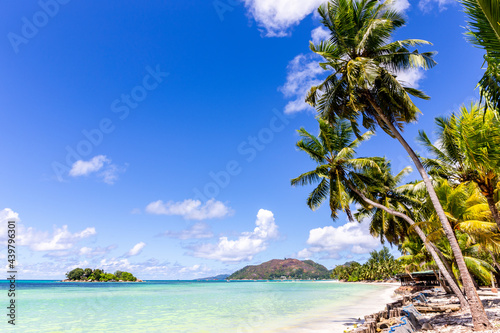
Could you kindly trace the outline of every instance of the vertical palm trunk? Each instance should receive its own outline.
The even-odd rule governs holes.
[[[362,200],[371,205],[375,207],[383,210],[389,214],[399,217],[406,221],[409,225],[414,226],[414,229],[419,237],[421,238],[426,248],[433,258],[436,264],[453,291],[456,295],[460,301],[461,307],[465,309],[469,307],[468,301],[465,298],[457,284],[454,281],[446,269],[431,243],[426,242],[426,237],[424,232],[417,226],[415,226],[415,222],[411,218],[404,214],[400,212],[391,209],[383,205],[369,199],[362,193],[353,185],[349,183],[348,185],[350,189],[356,193]]]
[[[372,97],[370,95],[369,99],[372,106],[376,111],[381,120],[386,124],[391,131],[408,153],[412,159],[423,180],[428,192],[429,196],[442,225],[444,231],[447,237],[454,255],[461,277],[466,295],[469,303],[474,329],[479,331],[493,328],[488,319],[481,301],[478,295],[471,277],[467,268],[461,251],[453,230],[447,218],[435,191],[431,181],[417,155],[405,140],[394,125],[385,116]]]
[[[496,206],[496,203],[492,194],[486,194],[485,197],[486,197],[489,208],[496,223],[499,230],[500,230],[500,214]]]

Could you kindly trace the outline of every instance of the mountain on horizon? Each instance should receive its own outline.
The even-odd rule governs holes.
[[[330,272],[326,267],[311,260],[286,259],[282,260],[278,259],[274,259],[258,265],[248,265],[232,274],[226,279],[231,280],[265,280],[288,279],[330,279]]]

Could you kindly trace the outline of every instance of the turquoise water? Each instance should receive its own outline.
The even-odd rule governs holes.
[[[298,322],[304,318],[310,319],[330,311],[355,305],[367,293],[383,290],[385,286],[313,282],[266,282],[232,282],[156,281],[141,283],[64,283],[52,281],[18,281],[16,299],[16,321],[15,332],[221,332],[268,332]],[[0,283],[0,308],[5,309],[0,324],[0,331],[9,331],[13,328],[7,323],[6,308],[9,303],[7,283]]]

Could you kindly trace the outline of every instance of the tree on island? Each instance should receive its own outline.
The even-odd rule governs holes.
[[[138,280],[132,273],[120,271],[116,271],[115,274],[107,273],[100,269],[95,269],[93,270],[89,268],[84,269],[80,268],[76,268],[65,274],[67,279],[73,281],[77,281],[81,280],[86,281],[97,281],[101,282],[116,281],[129,281],[133,282]]]

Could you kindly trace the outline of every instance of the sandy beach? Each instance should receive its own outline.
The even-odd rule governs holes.
[[[289,326],[283,327],[272,332],[311,333],[342,332],[347,329],[352,329],[355,324],[360,325],[363,321],[364,316],[384,309],[386,304],[395,301],[395,297],[394,291],[401,285],[398,283],[369,283],[359,282],[359,284],[372,284],[386,287],[380,290],[372,292],[364,297],[362,301],[357,301],[354,303],[346,302],[346,305],[341,308],[337,306],[324,312],[299,321]],[[354,283],[348,282],[321,281],[320,283],[347,283],[352,284]]]

